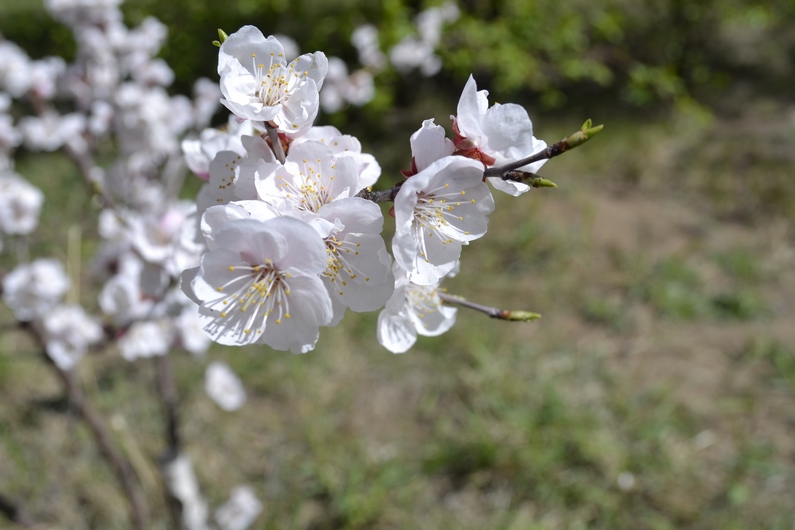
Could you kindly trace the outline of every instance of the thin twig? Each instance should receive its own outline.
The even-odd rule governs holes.
[[[540,314],[527,311],[506,310],[483,305],[473,302],[467,300],[462,297],[442,292],[438,292],[439,298],[445,303],[458,305],[484,313],[492,318],[510,321],[519,321],[530,322],[542,317]]]
[[[375,203],[392,202],[394,201],[396,196],[400,190],[404,180],[397,185],[387,190],[371,191],[367,189],[362,190],[354,197],[362,198],[371,201]]]
[[[182,452],[177,410],[178,406],[178,396],[169,355],[157,357],[158,389],[166,420],[166,428],[167,448],[160,460],[160,467],[165,486],[167,503],[174,527],[189,530],[207,530],[208,507],[200,491],[190,458]]]
[[[178,425],[177,408],[178,398],[169,355],[163,355],[156,358],[158,377],[158,389],[163,406],[166,420],[166,433],[168,445],[167,452],[178,453],[181,449],[181,443],[178,430]]]
[[[133,527],[140,530],[148,529],[148,509],[145,502],[145,498],[137,482],[131,465],[116,448],[112,442],[104,421],[88,400],[77,382],[72,371],[64,371],[53,364],[54,369],[66,387],[70,401],[77,409],[81,417],[88,426],[94,437],[100,452],[113,470],[130,504]]]
[[[539,152],[522,159],[504,165],[487,168],[483,174],[487,177],[501,176],[505,180],[510,180],[506,173],[532,163],[552,158],[581,145],[601,131],[603,127],[601,124],[592,128],[590,119],[584,123],[581,129]]]
[[[279,140],[277,129],[266,122],[265,125],[271,144],[273,150],[276,157],[280,163],[284,164],[286,159],[284,151],[282,147],[280,139]]]

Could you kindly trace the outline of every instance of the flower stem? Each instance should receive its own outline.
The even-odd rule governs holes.
[[[504,165],[487,168],[483,174],[487,177],[501,176],[505,180],[514,180],[507,176],[508,172],[538,161],[552,158],[581,145],[598,133],[603,129],[603,125],[592,127],[590,120],[587,120],[580,130],[566,137],[560,141],[548,147],[541,151],[527,157]]]
[[[400,190],[404,181],[387,190],[371,191],[367,189],[364,189],[357,193],[356,197],[365,199],[375,203],[392,202],[394,201],[396,196]]]
[[[444,302],[457,305],[478,311],[486,314],[492,318],[510,321],[518,321],[531,322],[542,317],[540,314],[527,311],[516,311],[501,309],[483,305],[469,301],[459,296],[442,292],[438,292],[439,298]]]
[[[285,164],[286,157],[279,138],[278,133],[276,128],[266,122],[265,125],[271,144],[273,150],[276,157],[281,164]]]

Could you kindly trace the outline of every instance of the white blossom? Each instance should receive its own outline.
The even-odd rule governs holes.
[[[203,130],[199,139],[187,139],[182,141],[181,146],[188,166],[191,171],[204,180],[209,180],[211,162],[220,151],[231,151],[245,157],[246,151],[240,138],[244,135],[252,135],[254,131],[250,120],[239,122],[231,115],[227,125],[224,129],[207,128]]]
[[[275,37],[271,36],[266,39],[258,29],[252,26],[245,26],[225,39],[219,51],[218,73],[221,77],[222,104],[239,117],[272,124],[281,131],[293,133],[311,125],[317,114],[319,102],[319,92],[329,66],[326,57],[322,52],[301,55],[288,64],[283,47]]]
[[[36,260],[28,264],[19,265],[3,278],[3,300],[12,310],[17,319],[23,321],[29,321],[42,316],[62,298],[68,289],[70,282],[61,263],[54,259],[45,258]]]
[[[207,394],[218,406],[227,411],[233,411],[239,409],[246,402],[246,397],[245,390],[239,378],[227,364],[217,361],[208,364],[205,374],[205,390]]]
[[[246,530],[256,519],[262,510],[262,504],[256,497],[253,490],[247,486],[240,486],[233,488],[229,500],[216,511],[215,518],[221,530]]]
[[[427,285],[418,285],[410,281],[405,272],[396,265],[393,269],[396,279],[394,293],[378,316],[377,335],[379,343],[393,353],[404,353],[416,342],[417,334],[428,336],[437,336],[449,330],[455,322],[457,309],[443,305],[438,295],[439,284]]]
[[[0,173],[0,232],[8,234],[28,234],[34,231],[38,225],[41,208],[44,201],[44,196],[40,189],[32,185],[20,176],[12,172]]]
[[[291,148],[308,141],[317,141],[326,145],[331,151],[334,160],[344,156],[352,158],[355,163],[359,178],[358,182],[355,187],[357,191],[374,185],[377,181],[381,174],[381,168],[374,156],[368,153],[363,153],[360,141],[354,136],[341,133],[335,126],[313,126],[303,135],[292,142]]]
[[[199,268],[185,270],[180,284],[189,297],[200,302],[204,329],[214,341],[228,345],[263,343],[275,349],[304,353],[314,348],[319,335],[319,327],[329,323],[332,315],[331,300],[319,276],[326,268],[326,253],[323,241],[312,227],[300,220],[283,217],[263,222],[252,219],[232,220],[221,227],[215,235],[215,247],[203,255]]]
[[[365,24],[356,27],[351,36],[351,42],[357,50],[359,61],[366,67],[378,72],[382,70],[386,67],[387,59],[385,55],[381,50],[379,42],[378,29],[374,26],[370,24]]]
[[[47,354],[61,370],[70,370],[76,365],[86,352],[89,346],[99,341],[102,337],[102,327],[96,318],[88,316],[80,305],[65,304],[56,306],[45,313],[41,319],[41,326]]]
[[[83,152],[86,147],[82,134],[86,128],[86,119],[84,115],[77,113],[73,113],[65,115],[60,115],[54,112],[46,112],[40,117],[28,116],[20,120],[18,127],[24,138],[26,145],[34,149],[48,151],[54,151],[67,144],[78,152]]]
[[[181,346],[186,350],[195,356],[199,356],[205,353],[212,342],[208,336],[203,332],[202,325],[203,323],[199,315],[199,307],[192,303],[185,307],[181,313],[174,319],[174,325],[178,335]]]
[[[13,43],[8,41],[0,41],[0,87],[14,98],[22,97],[30,88],[32,81],[30,60],[27,55],[20,47]]]
[[[478,91],[474,78],[470,76],[458,104],[457,116],[453,117],[456,136],[455,142],[458,153],[482,161],[486,166],[501,165],[527,157],[546,148],[547,144],[533,136],[533,125],[525,109],[517,104],[496,104],[489,107],[487,98],[488,92],[484,90]],[[489,181],[494,187],[511,195],[517,196],[529,190],[530,186],[524,183],[504,180],[499,177],[488,177]],[[517,169],[534,173],[547,161],[542,160]]]
[[[392,246],[395,259],[409,274],[409,280],[421,285],[433,285],[456,266],[463,245],[484,235],[487,228],[487,215],[493,211],[494,201],[486,185],[482,181],[484,168],[480,162],[459,156],[448,156],[438,160],[405,181],[395,199],[396,230]]]
[[[173,343],[175,330],[169,318],[162,318],[155,320],[134,322],[117,341],[120,352],[124,359],[131,362],[139,358],[145,358],[167,354]]]

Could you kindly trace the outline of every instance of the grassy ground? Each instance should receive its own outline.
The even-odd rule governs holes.
[[[795,355],[795,275],[791,217],[795,196],[788,149],[795,127],[781,120],[767,121],[757,111],[716,121],[687,111],[649,122],[614,122],[592,143],[548,164],[541,173],[562,188],[536,191],[518,199],[499,195],[488,235],[464,251],[462,273],[447,286],[453,292],[487,304],[543,312],[544,318],[533,324],[496,322],[462,309],[455,329],[440,338],[422,338],[407,355],[392,356],[375,342],[375,315],[349,315],[342,327],[324,330],[317,351],[301,357],[262,349],[214,349],[200,362],[178,351],[172,354],[181,395],[182,433],[207,498],[217,507],[236,484],[251,484],[266,506],[255,528],[668,529],[794,529],[795,443]],[[21,334],[6,330],[0,338],[0,491],[22,502],[35,518],[54,528],[126,528],[126,503],[52,374]],[[87,392],[114,423],[119,444],[132,457],[155,513],[155,529],[168,527],[155,465],[164,446],[163,421],[154,395],[155,367],[149,362],[126,363],[113,351],[84,359],[79,372]],[[87,197],[64,168],[36,158],[18,169],[43,188],[55,207],[45,212],[44,224],[72,215],[78,225]],[[249,402],[237,413],[223,413],[202,392],[204,364],[223,358],[243,377]],[[66,257],[66,243],[62,232],[48,232],[32,252]],[[541,135],[554,141],[572,127],[562,128]],[[90,256],[93,237],[86,231],[83,252]],[[0,309],[1,323],[11,322],[7,309]],[[57,199],[52,190],[72,189]]]

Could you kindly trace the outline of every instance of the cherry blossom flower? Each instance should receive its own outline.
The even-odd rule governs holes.
[[[348,103],[359,106],[365,105],[375,97],[375,86],[373,76],[369,71],[361,69],[349,74],[347,65],[344,61],[336,57],[329,57],[329,69],[324,82],[324,88],[320,93],[320,105],[326,113],[334,113],[343,109]]]
[[[218,73],[221,77],[220,84],[223,97],[221,103],[240,118],[271,124],[283,132],[296,132],[311,125],[318,112],[319,92],[328,68],[328,61],[322,52],[301,55],[288,64],[282,44],[273,35],[266,39],[258,29],[252,26],[245,26],[229,36],[221,46],[219,53]]]
[[[319,276],[326,268],[326,250],[323,241],[311,226],[297,219],[282,217],[263,222],[253,219],[232,220],[222,226],[215,235],[215,247],[202,256],[200,268],[185,270],[180,284],[189,297],[200,302],[200,310],[205,330],[214,341],[227,345],[266,344],[275,349],[304,353],[313,349],[319,335],[319,327],[329,323],[332,315],[331,300]]]
[[[216,361],[209,364],[206,369],[205,376],[205,390],[207,394],[218,406],[227,411],[233,411],[239,409],[246,402],[246,396],[244,388],[239,378],[231,369],[228,365],[222,362]]]
[[[212,341],[203,331],[202,326],[202,321],[199,315],[199,311],[197,306],[191,302],[190,305],[186,306],[178,316],[174,320],[174,324],[179,338],[180,344],[183,348],[195,356],[201,356],[207,351]]]
[[[405,181],[395,199],[396,230],[392,245],[394,258],[400,266],[407,271],[412,282],[422,285],[432,285],[454,268],[459,258],[462,245],[483,236],[487,229],[487,215],[494,210],[494,201],[487,187],[483,182],[483,167],[480,162],[458,156],[448,156],[438,160]]]
[[[360,141],[354,136],[341,133],[335,126],[313,126],[303,135],[292,142],[291,148],[308,141],[318,141],[329,147],[333,155],[334,160],[343,156],[350,157],[355,161],[360,180],[355,187],[357,191],[374,185],[377,181],[381,174],[381,168],[373,155],[367,153],[363,153]]]
[[[456,116],[450,116],[454,120],[455,142],[457,153],[481,161],[485,166],[502,165],[529,156],[546,148],[547,144],[533,136],[533,125],[525,109],[517,104],[498,104],[488,107],[488,90],[477,91],[475,79],[471,75],[460,97]],[[503,180],[499,177],[488,177],[489,182],[496,188],[516,197],[529,190],[530,186],[523,183]],[[542,160],[517,169],[536,173],[546,160]]]
[[[370,24],[365,24],[356,27],[352,33],[351,38],[351,42],[357,50],[359,61],[365,66],[377,72],[381,71],[386,67],[387,59],[385,55],[381,50],[379,40],[378,29],[374,26]]]
[[[174,341],[175,331],[170,318],[162,318],[154,320],[134,322],[117,341],[120,352],[124,359],[131,362],[139,358],[147,358],[167,354]]]
[[[240,486],[233,488],[229,500],[216,511],[215,518],[221,530],[246,530],[256,519],[262,510],[262,504],[256,497],[253,490],[247,486]]]
[[[104,314],[111,316],[117,325],[123,326],[143,317],[151,312],[154,302],[152,298],[145,296],[145,291],[155,291],[163,285],[158,281],[156,285],[143,285],[147,280],[152,281],[152,274],[146,274],[146,264],[135,254],[129,251],[116,250],[119,254],[111,255],[117,272],[105,283],[98,297],[99,305]]]
[[[0,231],[9,234],[28,234],[34,231],[38,225],[41,208],[44,201],[44,196],[41,190],[27,182],[24,178],[12,172],[0,173]]]
[[[45,258],[36,260],[28,264],[19,265],[3,278],[3,300],[12,310],[16,318],[21,321],[29,321],[42,316],[60,300],[69,288],[70,282],[61,263],[54,259]]]
[[[373,311],[383,306],[393,291],[394,279],[390,271],[391,261],[383,239],[380,235],[383,225],[383,216],[378,205],[360,198],[350,197],[329,203],[320,208],[317,215],[327,229],[319,228],[320,223],[314,224],[324,238],[327,255],[327,268],[321,275],[333,301],[334,313],[331,325],[335,325],[342,319],[346,307],[358,312]]]
[[[54,151],[67,144],[78,152],[83,152],[86,147],[82,134],[86,127],[86,117],[78,113],[71,113],[63,116],[53,112],[46,112],[40,117],[29,116],[20,120],[18,127],[29,147],[46,151]]]
[[[434,119],[423,120],[422,127],[410,136],[410,142],[412,154],[412,163],[411,170],[402,172],[404,176],[408,177],[416,174],[429,166],[434,162],[446,156],[452,155],[455,150],[453,142],[447,138],[444,128],[434,123]]]
[[[191,140],[187,139],[182,141],[181,146],[188,166],[191,171],[204,180],[209,180],[210,163],[220,151],[231,151],[243,156],[247,155],[242,143],[241,136],[246,135],[253,135],[252,121],[248,120],[239,122],[231,115],[228,124],[225,129],[208,128],[202,131],[199,139]]]
[[[439,283],[423,286],[411,282],[403,270],[396,265],[393,269],[396,279],[394,293],[378,316],[377,335],[379,343],[393,353],[404,353],[415,343],[418,334],[426,336],[437,336],[449,330],[455,322],[457,309],[443,305],[438,295]]]
[[[338,199],[355,196],[359,177],[354,160],[350,157],[335,158],[329,147],[319,142],[309,141],[292,146],[284,165],[272,164],[272,174],[260,174],[255,184],[260,198],[266,202],[273,198],[283,199],[291,203],[296,209],[317,213],[322,206]]]
[[[80,305],[65,304],[56,306],[42,315],[41,324],[47,354],[61,370],[70,370],[76,365],[86,352],[89,346],[99,341],[103,337],[102,328],[98,320],[87,315]]]

